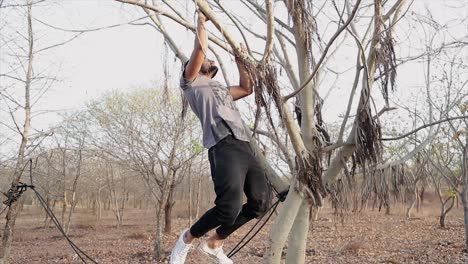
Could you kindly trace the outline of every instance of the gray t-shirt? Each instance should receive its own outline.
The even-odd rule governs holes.
[[[203,75],[199,75],[192,81],[188,81],[182,76],[180,80],[180,85],[193,111],[200,120],[203,131],[203,145],[208,149],[217,144],[220,140],[229,135],[233,135],[236,139],[244,141],[249,141],[239,112],[236,107],[228,88],[217,81],[211,79]]]

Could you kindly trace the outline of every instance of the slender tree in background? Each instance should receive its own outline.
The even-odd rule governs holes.
[[[27,5],[27,26],[28,24],[27,36],[28,44],[26,65],[27,69],[25,78],[24,79],[24,105],[19,106],[24,110],[24,123],[21,129],[17,126],[18,131],[21,137],[21,142],[19,148],[14,171],[12,184],[12,188],[14,188],[18,185],[26,164],[25,162],[25,158],[30,135],[31,121],[31,83],[34,77],[33,75],[34,43],[32,16],[32,0],[28,0]],[[10,206],[7,212],[5,225],[2,232],[2,242],[0,250],[0,263],[5,264],[9,263],[11,245],[13,237],[13,231],[18,213],[18,202],[14,201]]]
[[[11,120],[10,124],[1,120],[0,125],[7,130],[15,133],[15,137],[19,137],[19,140],[10,140],[15,142],[19,142],[15,157],[10,159],[14,161],[12,176],[11,188],[15,189],[18,184],[23,173],[26,169],[26,164],[34,151],[40,146],[45,138],[50,135],[51,131],[32,131],[31,121],[34,113],[33,108],[57,81],[56,74],[51,73],[53,67],[45,70],[41,67],[35,67],[37,57],[45,52],[68,43],[77,36],[63,42],[51,44],[36,39],[33,9],[45,1],[37,1],[27,0],[13,3],[0,1],[0,9],[2,16],[2,21],[0,38],[2,50],[0,78],[1,82],[0,95],[2,110],[6,112]],[[0,263],[9,263],[11,244],[13,237],[13,231],[18,213],[18,201],[14,201],[7,212],[5,225],[1,233],[2,239],[0,250]],[[18,17],[14,15],[4,18],[4,14],[10,13],[15,14],[24,14],[24,21],[17,21]],[[43,110],[43,114],[48,112]]]

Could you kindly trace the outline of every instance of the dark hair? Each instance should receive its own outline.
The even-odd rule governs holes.
[[[214,78],[218,72],[218,70],[219,70],[217,66],[212,66],[214,67],[210,67],[208,71],[211,72],[213,72],[212,78]],[[189,62],[189,60],[187,60],[187,61],[183,63],[182,70],[183,75],[185,72],[185,70]]]

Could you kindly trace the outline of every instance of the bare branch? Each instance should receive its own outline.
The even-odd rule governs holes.
[[[66,44],[72,41],[77,38],[82,34],[84,33],[82,32],[83,33],[79,33],[71,38],[63,42],[59,43],[43,48],[33,52],[35,53],[33,54],[36,54],[49,49],[61,46]]]
[[[274,20],[273,5],[272,0],[266,0],[266,6],[267,26],[267,37],[265,45],[264,54],[261,63],[265,63],[268,62],[270,56],[272,51],[273,45],[273,34],[275,30],[274,24]]]
[[[285,96],[284,95],[283,102],[285,102],[295,96],[308,85],[309,82],[314,78],[318,71],[318,70],[323,62],[324,61],[329,49],[338,36],[345,30],[354,18],[356,14],[361,1],[362,0],[357,0],[357,1],[353,10],[351,14],[348,18],[345,24],[339,28],[329,41],[325,48],[323,53],[312,73],[306,81],[296,90],[290,94]]]
[[[118,27],[131,24],[142,20],[147,18],[149,16],[145,16],[130,21],[128,22],[122,23],[106,26],[96,28],[86,29],[68,29],[52,25],[41,20],[36,18],[34,18],[34,20],[44,25],[54,29],[66,32],[79,33],[93,32],[98,31],[115,28]]]
[[[176,16],[163,10],[157,8],[151,5],[135,0],[113,0],[115,1],[123,3],[130,4],[145,8],[154,11],[156,14],[170,18],[170,19],[184,27],[191,30],[191,31],[196,32],[196,30],[195,26],[183,19],[182,19],[178,16]],[[229,52],[232,53],[232,52],[223,42],[218,39],[208,35],[208,39],[220,47]]]
[[[461,119],[465,119],[468,118],[468,116],[466,115],[464,116],[460,116],[448,118],[440,120],[418,127],[418,128],[411,131],[400,136],[392,138],[381,138],[381,140],[385,141],[389,141],[398,140],[404,138],[421,130],[425,128],[430,127],[435,125],[453,120]]]

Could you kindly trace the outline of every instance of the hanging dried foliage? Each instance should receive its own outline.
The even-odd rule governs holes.
[[[369,89],[367,88],[362,91],[365,95],[360,98],[367,98],[365,102],[358,107],[356,138],[355,137],[356,147],[355,156],[357,164],[365,168],[367,162],[374,164],[381,160],[381,153],[382,147],[380,139],[381,137],[381,128],[379,123],[373,118],[369,102]]]
[[[405,171],[405,167],[403,165],[399,166],[393,166],[390,168],[391,172],[390,182],[391,182],[392,193],[395,198],[400,201],[406,196],[404,191],[407,189],[403,187],[405,186],[409,186],[409,179],[408,179]]]
[[[255,96],[255,101],[257,106],[256,117],[256,121],[254,127],[254,131],[257,125],[260,109],[264,108],[269,122],[272,128],[276,127],[272,118],[272,112],[270,106],[272,100],[278,110],[279,115],[283,120],[283,104],[278,81],[276,69],[268,62],[261,63],[255,62],[249,59],[243,58],[242,60],[254,86]],[[302,193],[306,194],[313,205],[321,206],[323,198],[327,195],[322,180],[323,167],[322,169],[322,155],[319,151],[312,153],[303,153],[296,158],[297,171],[298,179],[296,189]],[[321,137],[318,133],[314,138],[314,143],[319,150],[322,143]],[[326,130],[322,131],[327,135]],[[277,130],[273,129],[275,134]],[[320,119],[321,116],[319,111]]]
[[[390,208],[392,197],[394,201],[404,202],[407,193],[412,193],[411,189],[407,189],[411,186],[411,182],[405,172],[405,165],[398,165],[390,166],[384,169],[378,169],[374,167],[370,168],[358,166],[354,159],[349,162],[344,161],[344,177],[340,178],[337,182],[331,185],[327,185],[327,193],[329,194],[332,206],[336,214],[344,216],[344,212],[352,208],[353,211],[359,211],[365,208],[370,204],[374,208],[378,208],[378,210],[385,208],[387,212]],[[359,177],[357,177],[355,169],[359,167],[363,169],[358,173]],[[360,191],[356,190],[360,187]]]
[[[321,154],[317,151],[311,153],[303,153],[301,156],[304,158],[296,157],[296,165],[297,169],[298,181],[296,181],[296,188],[300,193],[305,193],[311,202],[312,205],[318,206],[322,206],[323,199],[327,194],[325,187],[322,180],[322,175],[323,171]],[[318,136],[314,137],[314,141],[319,140]]]
[[[389,85],[393,92],[395,88],[396,68],[396,57],[394,47],[394,41],[391,34],[392,30],[391,30],[383,24],[382,26],[384,29],[378,36],[378,47],[375,53],[375,59],[378,70],[379,70],[382,94],[384,98],[387,106],[389,95],[388,91]]]
[[[280,89],[278,81],[276,68],[267,61],[260,63],[245,57],[240,54],[236,54],[236,57],[243,63],[245,68],[249,75],[255,91],[255,101],[257,106],[256,117],[260,116],[260,109],[264,107],[268,119],[272,126],[274,126],[269,102],[271,98],[277,107],[280,117],[283,117],[282,99],[280,93]],[[256,128],[258,121],[258,117],[255,126]]]

